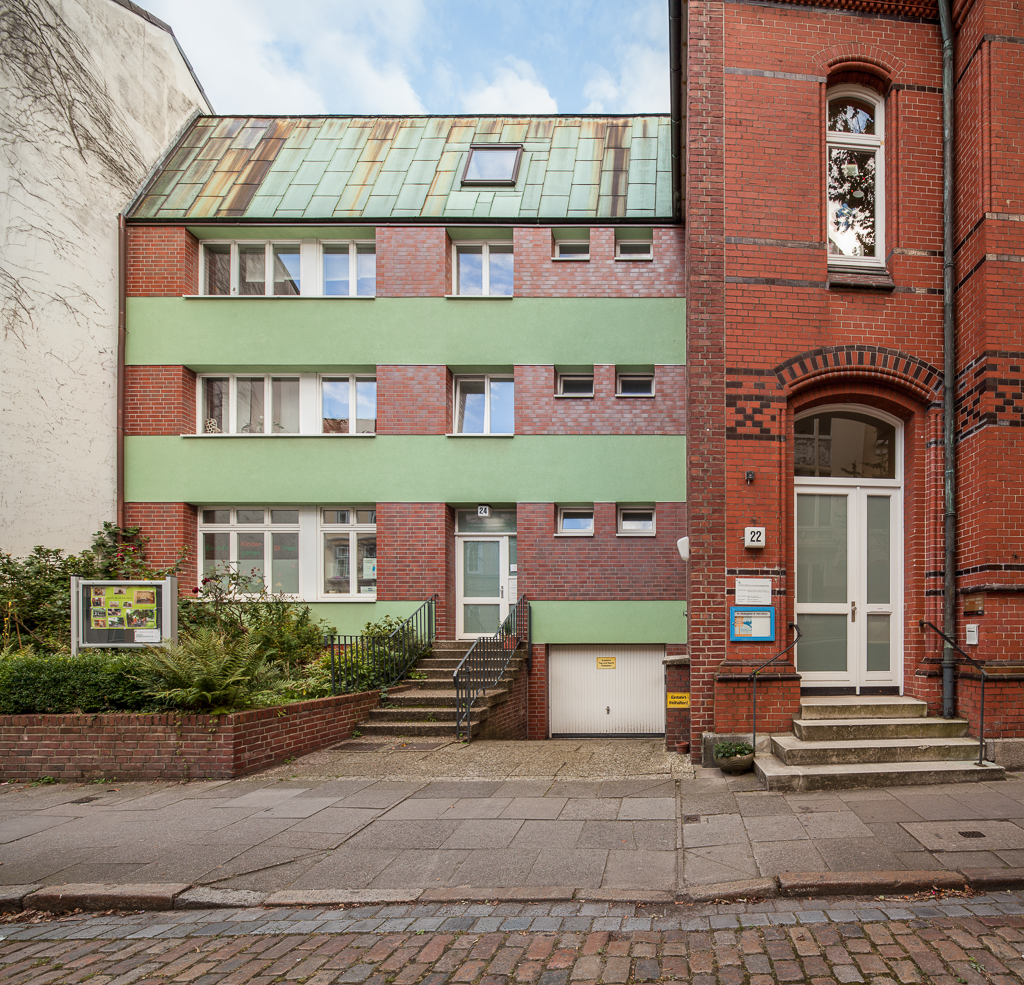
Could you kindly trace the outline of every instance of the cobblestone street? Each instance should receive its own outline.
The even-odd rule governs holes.
[[[339,909],[248,909],[150,913],[74,915],[34,924],[29,913],[0,928],[0,980],[6,985],[61,985],[80,982],[105,985],[187,982],[197,985],[269,985],[273,983],[371,985],[513,985],[585,985],[672,980],[704,985],[771,985],[775,983],[911,983],[1018,983],[1024,975],[1024,894],[1013,892],[973,898],[947,898],[925,903],[878,899],[783,900],[700,906],[652,906],[575,902],[551,904],[440,904]]]

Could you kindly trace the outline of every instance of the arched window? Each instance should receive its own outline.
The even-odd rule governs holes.
[[[802,416],[794,424],[794,473],[796,478],[827,478],[838,482],[891,480],[899,478],[896,424],[856,409],[836,407]]]
[[[827,100],[827,167],[826,198],[829,264],[835,265],[884,266],[884,100],[872,90],[856,86],[839,86],[829,90]]]

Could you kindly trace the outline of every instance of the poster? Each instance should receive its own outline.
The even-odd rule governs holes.
[[[731,606],[730,611],[730,641],[771,641],[775,639],[774,608],[770,607],[761,608],[742,606]]]
[[[79,653],[83,647],[142,647],[162,644],[165,640],[177,640],[177,580],[173,577],[157,581],[137,581],[91,580],[71,577],[72,655]]]
[[[90,599],[88,625],[90,629],[136,629],[149,630],[158,629],[156,590],[153,586],[135,587],[128,585],[90,586]]]

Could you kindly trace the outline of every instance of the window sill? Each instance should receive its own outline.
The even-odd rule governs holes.
[[[594,399],[594,394],[559,394],[557,393],[553,395],[555,399],[570,400],[568,399],[586,400],[590,400]]]
[[[452,438],[512,438],[516,435],[513,433],[448,433],[445,437]]]
[[[617,256],[613,259],[617,262],[652,262],[654,258],[653,256]]]
[[[591,258],[587,256],[566,257],[552,256],[551,260],[555,262],[589,262]]]
[[[623,538],[652,538],[656,537],[656,531],[652,531],[650,532],[617,532],[616,537]]]
[[[584,538],[594,538],[594,532],[583,533],[556,532],[553,536],[557,538],[577,539]]]
[[[512,300],[515,295],[471,295],[447,294],[443,296],[447,299],[458,300]]]
[[[376,295],[325,295],[302,294],[298,295],[182,295],[182,299],[191,300],[195,299],[212,300],[286,300],[310,299],[325,300],[374,300]]]
[[[828,268],[827,285],[828,289],[847,288],[892,292],[895,288],[895,284],[885,267],[833,267]]]
[[[337,434],[307,433],[290,433],[187,433],[178,435],[183,438],[196,439],[211,439],[234,438],[250,439],[267,438],[326,438],[330,439],[361,438],[375,438],[377,433]]]
[[[618,399],[654,399],[655,395],[654,393],[646,394],[628,394],[618,393],[614,395]]]
[[[364,603],[369,602],[373,603],[377,601],[377,594],[367,595],[341,595],[335,596],[331,595],[327,595],[319,597],[315,600],[318,603]]]

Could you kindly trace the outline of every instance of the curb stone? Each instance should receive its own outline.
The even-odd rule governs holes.
[[[355,904],[364,905],[410,903],[421,901],[422,889],[415,888],[408,890],[368,890],[329,889],[313,890],[285,890],[272,894],[265,898],[262,905],[271,906],[328,906],[344,904]]]
[[[674,903],[678,897],[671,891],[612,889],[582,889],[575,892],[574,900],[590,902],[616,902],[651,903]]]
[[[424,890],[419,898],[418,902],[479,902],[488,901],[511,902],[559,902],[573,900],[575,891],[573,887],[546,886],[491,888],[464,887],[438,887]]]
[[[222,908],[245,908],[262,906],[270,894],[266,892],[220,889],[201,886],[186,890],[174,899],[173,908],[178,910]]]
[[[1008,868],[1004,869],[986,868],[964,869],[960,870],[972,887],[982,889],[1008,888],[1017,889],[1024,887],[1024,868]]]
[[[779,886],[774,878],[757,879],[705,885],[688,890],[680,897],[687,902],[706,903],[721,899],[733,900],[748,897],[757,897],[770,898],[779,895]]]
[[[954,871],[920,870],[909,870],[894,872],[818,872],[780,873],[777,878],[782,896],[845,895],[874,895],[881,892],[894,893],[909,892],[933,888],[962,890],[967,888],[968,881],[962,873]]]
[[[191,888],[188,884],[153,884],[69,884],[44,887],[26,896],[22,902],[25,908],[55,912],[62,912],[76,909],[91,910],[121,909],[128,910],[173,910],[175,898]]]
[[[0,913],[20,912],[24,907],[24,899],[31,894],[42,888],[41,884],[31,884],[29,885],[0,886]]]

